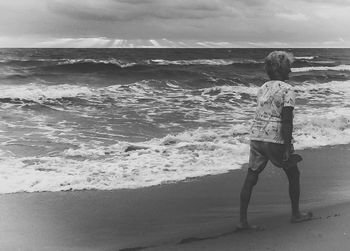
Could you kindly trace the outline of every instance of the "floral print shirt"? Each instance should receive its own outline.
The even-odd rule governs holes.
[[[287,106],[291,107],[295,107],[295,94],[293,90],[292,86],[284,82],[276,80],[266,82],[258,91],[257,96],[257,106],[254,119],[252,125],[250,133],[250,139],[254,140],[284,144],[281,128],[282,128],[282,115],[282,108]]]

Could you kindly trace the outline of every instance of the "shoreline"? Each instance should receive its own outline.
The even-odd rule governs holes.
[[[178,250],[199,250],[203,249],[212,250],[221,245],[223,251],[235,238],[231,235],[219,237],[223,234],[232,232],[238,220],[239,192],[246,172],[246,167],[223,174],[211,175],[179,182],[143,188],[101,191],[77,191],[5,194],[0,196],[0,250],[128,250],[132,250],[138,247],[149,247],[149,250],[162,248]],[[306,210],[313,210],[316,219],[319,215],[324,218],[329,214],[342,210],[339,217],[330,217],[333,222],[343,218],[350,212],[350,188],[348,181],[350,177],[349,156],[350,145],[335,146],[298,151],[304,159],[300,166],[301,176],[301,209]],[[255,239],[265,235],[264,243],[274,239],[273,235],[278,229],[281,240],[288,237],[292,230],[307,231],[304,226],[324,225],[324,221],[317,220],[295,226],[288,223],[289,217],[289,204],[287,180],[282,170],[268,165],[262,174],[254,191],[249,211],[251,223],[263,225],[269,230],[253,234]],[[209,237],[216,238],[195,242],[188,242],[182,245],[177,245],[180,241]],[[237,250],[244,250],[243,239],[250,240],[249,234],[240,241],[236,240]]]
[[[123,191],[121,192],[133,191],[143,189],[156,188],[160,188],[179,184],[184,183],[194,182],[199,180],[217,176],[225,175],[234,172],[240,171],[245,169],[248,163],[241,164],[241,168],[233,169],[214,174],[208,174],[201,176],[193,177],[189,177],[183,180],[176,180],[166,181],[162,183],[148,186],[144,186],[132,188],[123,188],[101,189],[94,189],[96,188],[91,189],[87,188],[79,189],[72,189],[57,191],[39,191],[27,192],[29,191],[12,192],[0,193],[0,197],[3,196],[9,196],[21,194],[35,194],[56,193],[60,193],[83,192],[116,192]],[[329,145],[314,147],[310,147],[300,150],[295,150],[296,153],[302,154],[303,152],[318,151],[325,151],[330,150],[336,148],[336,149],[349,148],[350,150],[350,142],[349,144]],[[271,163],[267,163],[266,171],[269,166],[272,167]]]

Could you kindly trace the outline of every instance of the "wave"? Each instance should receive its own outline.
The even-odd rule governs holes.
[[[107,106],[112,105],[120,107],[129,107],[133,105],[137,108],[139,104],[146,101],[151,102],[171,102],[172,95],[181,97],[185,95],[184,93],[188,91],[182,89],[181,85],[176,81],[167,81],[146,80],[129,84],[121,85],[117,84],[98,88],[69,84],[49,85],[34,83],[19,85],[0,85],[0,104],[26,105],[25,108],[29,105],[35,109],[40,109],[36,104],[43,105],[46,109],[48,105],[51,109],[61,109],[62,106],[71,111],[77,109],[81,110],[85,107],[88,112],[91,109],[95,109],[98,105],[103,106]]]
[[[294,59],[301,60],[312,60],[316,58],[316,56],[295,56]]]
[[[145,61],[149,64],[162,65],[181,65],[185,66],[190,65],[205,65],[220,66],[224,66],[236,64],[260,64],[264,63],[262,61],[250,60],[243,60],[223,59],[204,59],[184,60],[173,60],[155,59],[151,59],[153,60],[149,60]]]
[[[255,85],[246,86],[232,81],[225,85],[205,87],[205,88],[190,89],[184,88],[183,84],[179,81],[144,80],[129,84],[121,85],[122,84],[110,85],[105,87],[95,88],[89,86],[68,84],[50,85],[36,83],[32,83],[21,85],[12,85],[4,84],[0,85],[0,102],[18,103],[19,101],[40,103],[44,104],[48,102],[52,104],[55,100],[59,101],[63,99],[72,98],[83,99],[87,101],[91,101],[91,106],[97,103],[103,103],[107,99],[111,99],[122,103],[123,98],[127,99],[129,103],[133,101],[137,103],[138,99],[148,98],[161,100],[171,103],[174,96],[183,97],[192,97],[194,101],[197,97],[204,98],[203,102],[206,101],[222,99],[222,102],[229,101],[233,98],[239,102],[252,101],[251,98],[255,97],[259,87]],[[294,88],[298,93],[299,98],[313,98],[320,97],[324,98],[327,94],[329,98],[338,93],[350,93],[350,86],[349,81],[331,81],[324,83],[305,82],[301,84],[296,83]]]
[[[32,83],[24,85],[0,85],[0,100],[4,102],[11,102],[18,103],[18,101],[31,102],[40,103],[44,103],[51,100],[58,100],[64,98],[74,98],[84,96],[93,95],[93,90],[87,87],[83,86],[65,84],[49,86],[43,84]]]
[[[264,61],[251,60],[247,59],[242,60],[226,59],[199,59],[185,60],[187,59],[179,60],[155,59],[142,60],[133,62],[129,62],[124,60],[119,60],[114,58],[108,59],[92,59],[90,58],[84,59],[37,59],[19,58],[14,59],[10,59],[0,60],[0,63],[4,64],[17,63],[31,63],[35,64],[37,62],[51,62],[59,64],[57,65],[74,64],[88,63],[101,64],[113,64],[122,67],[131,67],[138,64],[143,65],[220,65],[243,64],[260,64]]]
[[[106,97],[114,99],[119,105],[124,102],[125,106],[135,111],[132,105],[141,106],[137,99],[151,97],[158,102],[164,102],[168,113],[172,106],[178,113],[185,102],[194,102],[201,108],[217,105],[225,110],[220,116],[220,112],[206,113],[198,119],[213,121],[220,121],[220,127],[213,127],[211,122],[209,128],[188,129],[181,133],[175,133],[162,137],[135,143],[124,141],[116,141],[112,144],[99,144],[94,141],[75,141],[53,156],[37,157],[17,157],[0,151],[0,163],[3,173],[0,177],[0,193],[97,189],[103,190],[144,187],[179,181],[189,178],[222,173],[239,168],[248,161],[249,147],[249,121],[255,104],[254,97],[259,86],[218,86],[199,89],[194,91],[181,89],[177,82],[166,83],[145,81],[127,85],[113,85],[97,89],[75,85],[66,85],[46,86],[34,83],[22,86],[1,86],[0,98],[22,99],[40,103],[63,98],[82,98],[103,103]],[[305,83],[294,86],[299,98],[311,103],[305,106],[299,106],[295,116],[295,128],[294,135],[296,148],[301,149],[350,143],[350,106],[349,102],[350,88],[349,81],[332,81],[328,83]],[[231,99],[235,99],[239,105],[243,105],[246,110],[231,104]],[[329,103],[342,102],[329,107],[325,106],[325,100]],[[152,114],[143,105],[142,113]],[[57,140],[66,140],[60,133]],[[156,115],[158,119],[162,110],[157,110]],[[224,118],[229,119],[225,127]],[[53,136],[50,141],[56,142]],[[194,111],[192,106],[188,111]],[[241,113],[235,113],[237,108]]]
[[[295,131],[293,135],[296,141],[296,149],[302,149],[316,147],[326,146],[330,145],[349,144],[350,142],[350,109],[345,107],[341,108],[335,108],[331,109],[327,112],[324,112],[324,109],[319,111],[315,110],[314,113],[303,114],[296,116],[295,127]]]
[[[307,60],[303,60],[301,61],[297,61],[293,63],[293,69],[314,68],[312,67],[332,67],[337,66],[337,65],[335,61],[327,60],[318,61],[311,60],[313,61]]]
[[[224,85],[222,86],[217,86],[201,89],[202,93],[202,95],[206,96],[207,95],[217,96],[219,95],[221,96],[227,94],[236,94],[234,93],[241,94],[247,94],[253,96],[255,96],[258,90],[258,87],[256,86],[252,86],[236,85],[234,86]]]
[[[2,65],[14,67],[22,67],[33,70],[34,72],[42,70],[47,71],[91,72],[100,71],[109,71],[128,70],[126,69],[134,70],[157,69],[160,67],[173,66],[193,66],[197,65],[218,66],[226,66],[230,65],[245,66],[249,66],[260,65],[262,62],[254,60],[245,60],[223,59],[205,59],[183,60],[150,59],[146,60],[132,61],[119,60],[114,58],[108,59],[27,59],[7,59],[0,62]]]
[[[140,70],[145,69],[148,65],[137,64],[139,63],[120,62],[116,60],[101,60],[83,59],[85,60],[77,59],[79,60],[74,59],[66,60],[53,64],[43,66],[39,67],[46,72],[55,71],[71,72],[88,73],[98,72],[105,71],[109,72],[110,71],[114,71],[112,72],[119,71],[125,69],[129,69]]]
[[[308,67],[292,68],[292,72],[301,72],[318,71],[325,71],[329,70],[334,71],[350,71],[350,65],[340,65],[336,66],[318,66]]]
[[[0,103],[17,104],[32,104],[68,106],[72,109],[72,106],[91,106],[112,104],[119,107],[124,106],[128,107],[135,106],[136,109],[141,103],[148,101],[148,105],[153,102],[158,105],[163,104],[168,106],[176,102],[183,102],[183,105],[197,105],[202,102],[213,106],[226,106],[225,101],[231,102],[236,101],[248,102],[250,98],[255,96],[258,88],[257,86],[246,86],[239,84],[216,86],[195,89],[189,88],[184,88],[181,82],[175,81],[144,80],[130,84],[121,85],[119,84],[97,88],[86,86],[64,84],[56,85],[48,85],[36,83],[32,83],[23,85],[0,85]],[[181,111],[180,107],[173,109]],[[149,107],[150,111],[154,108]]]
[[[4,157],[0,158],[3,174],[0,178],[1,183],[0,193],[73,190],[90,189],[105,189],[135,188],[156,185],[204,175],[220,173],[239,168],[247,159],[248,145],[233,139],[227,131],[224,135],[219,131],[200,129],[193,131],[189,131],[176,135],[169,135],[160,139],[154,139],[146,142],[133,144],[126,142],[121,142],[105,147],[98,147],[91,145],[81,145],[75,149],[68,149],[59,157],[23,158]],[[84,161],[79,161],[75,157],[84,157]]]
[[[42,66],[55,65],[59,64],[59,63],[65,61],[61,59],[42,59],[18,58],[9,58],[11,59],[6,59],[0,60],[0,66],[11,67],[15,68],[16,69],[27,69],[34,68]]]
[[[110,190],[115,189],[144,187],[179,181],[201,176],[217,174],[240,168],[242,164],[247,163],[249,151],[249,124],[239,123],[227,128],[188,130],[182,133],[166,136],[162,138],[136,143],[121,141],[109,146],[97,146],[93,144],[81,144],[74,148],[68,148],[58,156],[52,157],[34,157],[16,158],[0,152],[0,162],[2,169],[0,193],[77,190],[90,189]],[[294,134],[296,149],[300,149],[337,144],[350,144],[350,114],[348,108],[334,110],[321,114],[297,114]]]
[[[233,65],[245,67],[253,66],[257,66],[261,64],[261,62],[252,60],[245,60],[239,61],[224,59],[209,59],[187,60],[167,60],[159,59],[145,60],[137,62],[126,62],[114,59],[106,60],[82,59],[71,59],[69,60],[62,61],[55,64],[44,67],[45,69],[54,70],[76,71],[81,72],[111,71],[125,70],[133,70],[137,71],[150,70],[162,71],[163,69],[158,67],[183,66],[193,66],[197,65],[218,66],[226,66]],[[175,68],[170,70],[175,71]]]
[[[137,62],[127,62],[119,60],[113,59],[107,60],[87,59],[66,59],[66,60],[58,62],[58,65],[80,65],[84,64],[89,65],[89,64],[98,65],[113,65],[117,66],[121,68],[125,68],[134,66],[138,64]]]

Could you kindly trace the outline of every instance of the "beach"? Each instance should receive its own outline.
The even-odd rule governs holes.
[[[254,115],[258,88],[267,80],[264,69],[264,59],[271,49],[90,49],[24,49],[0,49],[0,250],[53,250],[206,250],[260,250],[323,250],[341,250],[348,243],[347,232],[349,194],[350,94],[350,55],[348,49],[287,49],[296,55],[288,83],[294,86],[296,101],[293,136],[295,149],[305,158],[300,166],[302,191],[301,204],[304,210],[314,212],[314,220],[297,225],[289,224],[290,210],[287,179],[283,171],[269,165],[264,171],[254,192],[249,211],[251,223],[263,226],[265,231],[240,233],[233,232],[238,221],[239,194],[246,172],[249,155],[249,135],[251,122]]]
[[[160,185],[145,188],[104,191],[77,191],[5,194],[0,196],[0,250],[177,250],[346,250],[350,242],[349,236],[350,208],[350,187],[348,181],[350,177],[349,160],[350,145],[340,145],[333,147],[328,147],[298,151],[304,159],[300,166],[301,176],[301,209],[314,212],[314,220],[298,224],[289,223],[290,214],[287,181],[283,172],[275,167],[268,165],[260,177],[259,182],[254,191],[249,211],[249,217],[252,224],[257,224],[263,227],[264,231],[234,233],[238,218],[239,194],[246,170],[246,164],[240,169],[223,174],[207,176],[177,183]]]

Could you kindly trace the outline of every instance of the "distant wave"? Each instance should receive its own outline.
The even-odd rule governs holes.
[[[60,62],[65,61],[61,59],[47,59],[23,58],[7,58],[9,59],[4,59],[0,60],[0,65],[18,67],[34,67],[42,65],[48,65],[57,64]]]
[[[294,58],[298,60],[312,60],[316,58],[315,56],[295,56]]]
[[[74,70],[75,69],[82,69],[86,67],[90,69],[94,67],[97,69],[95,70],[103,69],[103,67],[111,67],[125,68],[134,66],[138,64],[137,62],[128,62],[120,60],[112,59],[107,60],[89,59],[42,59],[15,58],[9,59],[0,60],[0,65],[15,67],[22,67],[35,69],[37,67],[48,69],[58,69],[62,68],[66,69],[70,68]]]
[[[149,67],[148,66],[135,63],[124,63],[114,60],[104,60],[82,59],[84,60],[78,59],[68,59],[70,60],[65,60],[57,63],[42,67],[43,70],[48,71],[56,71],[79,72],[83,72],[81,73],[90,72],[88,73],[105,71],[110,72],[121,71],[119,70],[128,69],[141,70]]]
[[[332,67],[337,66],[336,62],[335,61],[327,60],[319,60],[321,61],[315,60],[302,60],[298,61],[295,61],[293,64],[293,69],[303,69],[309,67]]]
[[[312,61],[313,64],[327,64],[325,65],[330,64],[335,64],[336,62],[337,61],[329,60],[318,60],[316,61]]]
[[[25,70],[25,72],[12,74],[0,74],[0,78],[11,78],[45,76],[60,73],[87,73],[92,74],[97,73],[109,74],[112,76],[120,74],[137,77],[141,79],[158,78],[176,78],[174,79],[189,77],[186,79],[205,78],[204,73],[201,69],[194,69],[195,65],[202,66],[222,67],[233,66],[240,69],[261,67],[261,62],[250,60],[245,60],[241,61],[221,59],[181,60],[172,61],[166,60],[144,60],[131,62],[113,59],[104,60],[88,59],[74,59],[56,60],[56,59],[52,61],[42,62],[37,61],[29,63],[27,62],[23,65],[11,66],[15,70]]]
[[[336,66],[316,66],[308,67],[292,68],[292,72],[301,72],[318,71],[325,71],[329,70],[336,71],[350,71],[350,65],[340,65]]]
[[[263,63],[263,60],[243,59],[239,60],[235,59],[186,59],[176,60],[158,59],[154,59],[142,60],[134,62],[128,62],[123,60],[119,60],[114,58],[108,59],[76,58],[38,58],[6,58],[0,60],[0,64],[32,63],[33,64],[40,62],[63,64],[89,63],[104,64],[113,64],[117,65],[121,67],[130,67],[137,64],[154,65],[220,65],[243,64],[259,64]],[[317,57],[311,56],[302,56],[300,57],[294,57],[295,59],[302,60],[312,60]]]
[[[174,60],[156,59],[144,60],[136,62],[125,62],[114,59],[105,60],[87,59],[68,59],[58,63],[60,65],[64,65],[71,64],[69,65],[88,63],[110,65],[108,64],[116,65],[122,68],[132,67],[136,65],[185,65],[183,66],[190,65],[228,65],[236,63],[259,63],[253,60],[241,61],[237,61],[225,59],[206,59],[184,60]]]
[[[102,103],[108,98],[118,101],[120,104],[122,98],[128,99],[129,105],[131,100],[137,102],[137,98],[143,98],[148,96],[146,95],[154,95],[155,92],[162,94],[163,92],[166,93],[170,90],[177,90],[181,87],[177,81],[169,81],[143,80],[145,81],[136,82],[131,84],[121,85],[117,84],[99,88],[69,84],[49,85],[36,83],[32,83],[21,85],[0,85],[0,102],[17,104],[22,103],[56,104],[61,104],[60,101],[69,99],[71,101],[79,102],[83,99],[88,102],[91,102],[91,105],[96,105],[96,102]]]
[[[137,62],[126,62],[114,59],[106,60],[88,59],[67,59],[63,61],[61,61],[57,64],[60,65],[77,65],[85,64],[90,65],[88,64],[99,65],[115,65],[121,68],[124,68],[131,67],[138,64]]]
[[[246,65],[259,64],[263,63],[262,61],[250,60],[219,59],[209,59],[177,60],[155,59],[142,60],[138,61],[131,61],[119,60],[114,58],[108,59],[52,59],[42,59],[14,58],[12,59],[5,59],[0,61],[0,64],[14,66],[23,66],[27,67],[34,66],[32,67],[38,66],[53,67],[66,66],[66,69],[68,66],[75,67],[90,67],[94,66],[97,70],[106,67],[114,66],[120,68],[129,68],[137,66],[164,66],[177,65],[181,66],[198,65],[224,66],[229,65],[238,64]]]
[[[48,85],[36,83],[32,83],[21,85],[0,85],[0,99],[5,100],[22,100],[42,103],[48,100],[52,100],[66,98],[88,98],[93,96],[94,100],[99,99],[103,100],[106,96],[112,95],[116,100],[123,95],[144,95],[148,93],[154,95],[155,93],[159,93],[159,95],[166,94],[170,91],[178,92],[180,89],[182,94],[187,91],[191,93],[191,89],[186,90],[181,86],[181,82],[177,81],[145,80],[124,85],[117,84],[99,88],[94,88],[86,86],[68,84],[52,85]],[[246,94],[251,96],[255,96],[259,87],[254,85],[250,86],[246,86],[241,84],[237,84],[231,83],[231,85],[220,85],[197,89],[196,94],[201,93],[202,96],[220,97],[224,95],[239,94]],[[303,92],[297,95],[305,95],[311,90],[315,90],[322,91],[329,88],[333,91],[348,91],[350,94],[349,86],[350,88],[349,81],[332,81],[324,83],[307,83],[299,84],[294,87],[295,91]],[[331,94],[327,92],[329,96]]]
[[[183,88],[181,82],[175,81],[146,80],[125,85],[111,85],[106,87],[94,88],[86,86],[62,84],[58,85],[47,85],[34,83],[22,85],[0,85],[0,103],[15,104],[37,104],[55,106],[62,106],[68,107],[87,106],[96,107],[96,105],[103,105],[114,104],[119,107],[137,107],[146,100],[152,109],[152,103],[158,103],[160,102],[170,104],[174,103],[174,97],[176,97],[176,102],[180,102],[187,105],[197,105],[202,103],[203,106],[218,107],[227,107],[241,113],[240,109],[247,109],[254,104],[253,100],[257,92],[259,87],[254,85],[250,86],[240,85],[242,84],[213,86],[194,90],[191,88]],[[349,99],[343,99],[344,95],[349,95],[350,91],[349,81],[332,81],[325,83],[308,83],[298,84],[294,87],[297,92],[299,98],[319,103],[323,103],[325,99],[334,104],[343,104]],[[175,109],[180,111],[181,107]],[[234,102],[235,106],[231,106]]]
[[[243,60],[223,59],[204,59],[184,60],[171,60],[157,59],[154,59],[146,61],[148,64],[165,65],[213,65],[218,66],[222,65],[223,66],[235,64],[259,64],[263,63],[262,61],[250,60]]]

